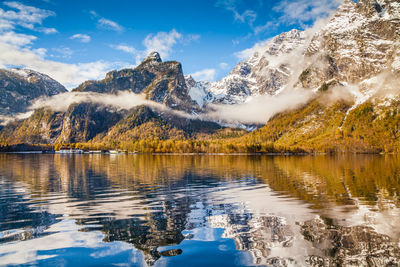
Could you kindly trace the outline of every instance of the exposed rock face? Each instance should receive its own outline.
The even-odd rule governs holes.
[[[17,113],[25,112],[33,99],[43,96],[51,96],[68,91],[61,84],[44,74],[26,69],[1,70],[0,71],[0,115],[12,116]]]
[[[399,71],[400,35],[399,29],[400,25],[400,2],[392,0],[361,0],[356,3],[350,0],[346,0],[331,19],[328,24],[319,31],[313,38],[306,51],[306,55],[312,62],[300,78],[303,88],[315,88],[321,85],[323,81],[334,79],[351,83],[361,82],[363,80],[372,77],[385,70],[392,71]]]
[[[325,83],[332,81],[347,83],[358,83],[375,76],[384,71],[395,73],[400,73],[400,3],[395,0],[361,0],[356,3],[351,0],[345,0],[326,25],[313,36],[309,36],[304,32],[295,30],[279,35],[264,45],[256,48],[250,58],[241,62],[224,78],[220,82],[209,83],[205,82],[195,83],[187,81],[189,90],[198,93],[193,93],[192,98],[198,102],[232,104],[246,102],[251,96],[279,94],[296,74],[294,67],[303,69],[295,86],[307,89],[317,89]],[[201,95],[204,98],[199,101]]]
[[[108,129],[114,125],[122,118],[122,114],[115,109],[99,105],[88,103],[80,103],[78,104],[74,104],[70,106],[64,116],[61,133],[57,138],[57,143],[69,143],[86,142],[90,140],[100,133],[108,131]]]
[[[195,81],[193,77],[189,75],[185,77],[186,84],[189,89],[189,96],[190,96],[192,100],[196,101],[199,106],[202,107],[207,103],[212,101],[214,97],[213,97],[212,93],[208,90],[211,84],[210,82],[199,81],[199,82]]]
[[[97,81],[89,81],[85,82],[72,91],[107,93],[116,93],[119,91],[130,91],[139,94],[145,94],[147,99],[162,103],[171,108],[182,110],[189,112],[195,111],[199,109],[197,103],[190,98],[183,74],[181,64],[175,61],[162,62],[160,56],[157,52],[153,52],[146,58],[142,62],[139,66],[134,69],[125,69],[118,71],[110,71],[103,80]]]
[[[333,143],[337,145],[338,138],[358,138],[366,141],[364,133],[369,131],[361,125],[353,128],[355,120],[348,123],[348,118],[362,117],[356,113],[365,109],[364,118],[378,125],[384,125],[378,121],[384,118],[389,124],[395,120],[389,118],[398,105],[391,103],[396,99],[398,92],[398,80],[383,86],[377,75],[389,74],[391,78],[400,76],[400,2],[395,0],[360,0],[356,3],[350,0],[346,0],[325,26],[313,36],[297,30],[281,34],[263,45],[253,49],[250,57],[238,64],[230,74],[218,82],[196,82],[191,76],[183,77],[181,64],[175,61],[163,62],[157,52],[152,53],[136,68],[109,72],[102,81],[88,81],[80,85],[75,91],[114,94],[122,90],[145,95],[147,99],[163,104],[170,108],[196,114],[208,110],[207,104],[233,104],[245,102],[256,96],[281,94],[289,84],[299,89],[314,90],[315,98],[322,101],[317,102],[312,98],[304,109],[270,119],[274,127],[263,129],[271,133],[260,134],[264,139],[275,143],[280,142],[284,145],[304,144],[306,139],[324,141],[322,147]],[[124,134],[126,138],[134,136],[138,138],[142,136],[129,122],[137,121],[136,115],[126,121],[129,111],[122,113],[118,111],[116,117],[107,114],[113,111],[105,107],[101,110],[74,106],[70,115],[58,113],[46,114],[52,121],[33,128],[29,135],[51,142],[58,140],[89,140],[102,133],[112,134],[113,139],[117,132]],[[156,116],[147,116],[143,123],[151,122],[158,127],[165,127],[158,132],[166,138],[173,136],[177,137],[190,136],[201,127],[216,129],[215,124],[205,124],[183,118],[177,119],[164,112],[156,112]],[[344,90],[347,85],[358,87],[356,90],[346,92],[344,102],[330,108],[318,102],[327,102],[332,88],[340,87]],[[398,141],[398,124],[391,124],[392,129],[381,127],[387,136],[395,136],[389,141],[396,145]],[[8,139],[13,136],[12,129],[19,129],[21,136],[27,128],[34,126],[18,126],[14,125],[1,130]],[[383,87],[396,95],[384,101],[375,101],[379,92]],[[382,151],[381,141],[368,144],[361,141],[363,149],[367,147],[373,151]],[[376,106],[380,105],[386,108],[356,108],[370,100]],[[43,94],[54,94],[62,90],[49,90],[51,82],[47,82]],[[111,120],[103,123],[108,130],[88,125],[98,125],[102,119],[108,120],[108,115]],[[51,125],[46,132],[35,135],[43,125]],[[8,93],[1,101],[6,102],[8,98],[19,99]],[[41,122],[36,116],[26,124]],[[282,127],[292,120],[295,115],[297,124],[292,123]],[[172,134],[170,128],[175,128],[180,130]],[[27,103],[28,99],[22,98],[21,103]],[[78,114],[80,112],[87,112],[94,115]],[[74,132],[73,137],[66,133]],[[78,135],[79,131],[86,132]],[[98,118],[95,114],[99,110]],[[302,116],[309,113],[309,117]],[[357,129],[357,134],[353,133]]]
[[[132,141],[142,139],[148,140],[157,139],[163,140],[168,139],[180,140],[192,137],[196,134],[207,134],[212,133],[222,128],[218,123],[185,118],[172,113],[153,110],[149,107],[145,106],[138,106],[128,110],[119,110],[113,107],[90,103],[80,103],[78,104],[73,104],[64,112],[57,112],[44,108],[38,109],[27,119],[11,123],[5,127],[0,133],[0,140],[6,143],[11,144],[26,143],[30,144],[79,143],[94,140],[98,142]]]
[[[306,37],[305,33],[297,30],[292,31],[278,35],[262,47],[256,50],[254,54],[247,60],[240,62],[227,77],[223,78],[221,81],[214,84],[209,89],[215,97],[214,102],[231,103],[244,102],[249,96],[266,95],[264,94],[274,95],[284,88],[289,81],[290,76],[292,72],[288,56],[295,50],[302,50],[305,45]]]
[[[264,140],[268,139],[277,144],[287,146],[292,146],[296,145],[307,149],[315,149],[321,151],[369,151],[373,152],[390,151],[399,151],[399,141],[398,132],[399,127],[398,112],[400,94],[399,79],[400,15],[400,1],[389,0],[385,1],[373,1],[361,0],[356,3],[350,0],[346,0],[328,22],[313,38],[306,50],[303,71],[299,76],[297,85],[298,89],[314,90],[316,99],[311,99],[308,104],[294,111],[289,111],[279,114],[272,118],[262,130]]]
[[[292,30],[292,31],[280,34],[262,46],[255,49],[253,54],[247,59],[241,62],[224,78],[221,81],[212,83],[199,83],[195,84],[189,80],[187,84],[191,92],[197,88],[205,88],[204,97],[202,101],[206,103],[208,102],[230,104],[245,102],[249,97],[268,94],[274,95],[280,92],[289,81],[290,77],[293,73],[292,69],[293,65],[291,55],[296,52],[304,50],[307,38],[305,33],[298,30]],[[199,99],[193,97],[192,99]]]
[[[113,108],[89,103],[81,103],[71,105],[66,112],[56,112],[43,108],[35,110],[33,114],[28,119],[21,121],[12,123],[6,126],[0,134],[0,139],[5,140],[9,143],[31,143],[35,144],[52,143],[68,143],[85,142],[91,139],[101,132],[106,131],[122,118],[122,114]]]

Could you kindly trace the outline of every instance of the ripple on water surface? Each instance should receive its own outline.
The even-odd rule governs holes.
[[[289,266],[359,265],[379,266],[400,264],[399,227],[400,158],[395,156],[296,157],[240,156],[217,156],[87,155],[22,155],[0,154],[0,265],[32,264],[37,265],[111,265],[232,266],[260,265]]]

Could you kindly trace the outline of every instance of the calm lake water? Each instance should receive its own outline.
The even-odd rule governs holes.
[[[112,265],[127,266],[252,266],[256,265],[277,266],[400,266],[400,156],[342,156],[338,157],[320,156],[289,157],[251,156],[201,156],[103,155],[42,155],[0,154],[0,265],[18,265],[107,266]]]

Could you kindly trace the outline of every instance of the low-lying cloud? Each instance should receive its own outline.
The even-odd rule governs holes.
[[[278,113],[289,110],[295,109],[308,102],[310,98],[315,94],[311,91],[307,91],[303,90],[301,91],[288,93],[284,93],[274,96],[266,95],[255,97],[245,103],[232,105],[221,104],[217,105],[211,105],[211,107],[214,111],[210,112],[205,116],[211,119],[236,124],[234,123],[243,124],[264,124],[273,116]]]
[[[108,106],[112,106],[121,109],[129,109],[133,107],[141,105],[156,106],[161,106],[161,104],[148,100],[142,95],[126,91],[124,91],[117,94],[109,94],[90,92],[69,92],[49,97],[42,97],[34,101],[29,109],[47,108],[56,111],[65,112],[72,104],[77,103],[83,103],[83,102],[96,104],[100,104]]]
[[[44,108],[59,112],[65,112],[72,104],[87,103],[97,104],[116,108],[119,110],[128,110],[135,107],[143,105],[148,106],[157,111],[170,113],[174,115],[186,118],[194,118],[194,116],[178,110],[174,110],[161,103],[146,99],[144,94],[138,94],[128,91],[122,91],[116,94],[110,94],[91,92],[69,92],[47,97],[42,97],[35,100],[29,108],[31,114],[34,109]],[[29,113],[18,114],[21,116],[25,116]]]

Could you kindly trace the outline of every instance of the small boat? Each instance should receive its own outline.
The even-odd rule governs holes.
[[[55,153],[60,154],[82,154],[85,152],[81,149],[77,149],[67,148],[62,148],[58,151],[55,151]]]
[[[126,154],[129,153],[125,150],[110,150],[109,153],[112,154]]]

